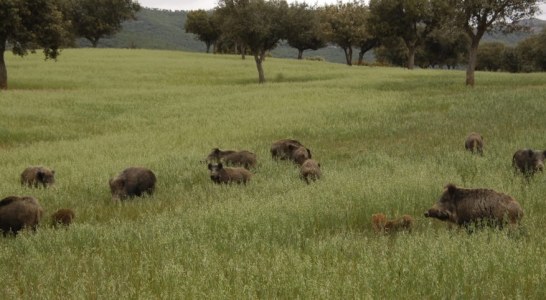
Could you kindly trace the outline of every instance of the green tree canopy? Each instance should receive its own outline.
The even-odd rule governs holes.
[[[487,43],[482,43],[478,49],[476,69],[486,71],[497,71],[501,70],[503,61],[503,55],[505,51],[506,47],[503,43],[497,42],[489,42]]]
[[[221,33],[217,19],[212,12],[208,12],[204,10],[197,10],[188,12],[186,22],[184,26],[186,32],[195,34],[199,40],[205,43],[206,47],[206,52],[209,53],[211,45],[214,45],[220,37]]]
[[[424,47],[423,52],[424,56],[422,59],[418,59],[420,64],[425,64],[428,66],[447,66],[449,69],[461,64],[464,62],[464,58],[469,44],[468,39],[464,32],[456,29],[448,29],[441,26],[432,29],[425,38],[423,46]]]
[[[380,46],[374,49],[374,53],[377,61],[382,64],[389,65],[404,66],[407,62],[407,53],[408,51],[403,40],[398,37],[386,37],[382,38]]]
[[[78,37],[82,37],[90,41],[93,47],[96,47],[100,38],[112,35],[120,31],[122,27],[122,22],[129,20],[136,19],[135,15],[140,9],[140,5],[136,2],[132,0],[65,0],[65,10],[68,18],[72,24],[73,34]]]
[[[538,34],[530,37],[522,41],[517,45],[516,49],[518,54],[521,59],[521,69],[528,72],[531,71],[546,71],[546,28]]]
[[[63,16],[56,0],[2,0],[0,3],[0,89],[7,89],[8,85],[7,69],[4,58],[4,54],[8,44],[14,54],[22,56],[26,55],[29,51],[33,51],[38,48],[42,48],[46,59],[49,58],[55,59],[59,54],[60,48],[67,39],[66,25],[63,20]]]

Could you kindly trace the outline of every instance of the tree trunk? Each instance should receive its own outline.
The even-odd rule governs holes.
[[[207,54],[210,53],[211,42],[210,44],[210,42],[206,42],[206,52]]]
[[[360,49],[359,56],[358,65],[362,65],[363,63],[363,58],[366,52],[367,52],[372,49],[378,45],[378,40],[376,39],[370,39],[372,40],[368,40],[364,43],[360,45]]]
[[[415,59],[416,46],[414,45],[410,45],[412,46],[408,46],[408,55],[407,66],[409,70],[413,70],[414,69]]]
[[[263,66],[262,61],[263,63],[263,58],[265,55],[265,53],[263,51],[261,54],[257,52],[255,52],[254,56],[256,63],[257,68],[259,76],[259,83],[261,84],[266,82],[264,73]]]
[[[298,49],[298,60],[301,60],[303,58],[303,54],[304,50],[300,49]]]
[[[86,37],[86,39],[90,41],[92,45],[93,48],[96,48],[98,44],[98,42],[100,38],[99,36],[99,38],[95,37]]]
[[[7,90],[7,69],[5,63],[4,56],[6,45],[6,40],[2,38],[0,38],[0,90]]]
[[[240,45],[240,48],[242,60],[245,60],[246,58],[246,47],[242,45]]]
[[[343,47],[343,49],[345,53],[346,61],[347,65],[352,66],[352,55],[353,51],[351,46],[347,47]]]
[[[358,60],[358,65],[362,65],[363,64],[363,60],[364,52],[360,51],[359,53]]]
[[[479,40],[474,39],[471,44],[469,51],[469,55],[466,73],[466,86],[471,85],[469,86],[474,87],[475,81],[475,70],[477,62],[477,55],[479,43]]]

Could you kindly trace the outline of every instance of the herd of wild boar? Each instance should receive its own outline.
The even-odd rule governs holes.
[[[449,183],[440,197],[431,209],[425,212],[424,216],[465,226],[478,222],[500,227],[506,224],[516,225],[521,219],[524,213],[519,203],[511,196],[488,189],[463,189]],[[247,150],[237,151],[229,150],[225,151],[215,148],[206,158],[211,181],[218,184],[228,184],[232,183],[247,184],[252,178],[251,170],[257,166],[257,155]],[[35,230],[43,215],[43,210],[37,199],[31,196],[10,196],[0,200],[0,230],[5,235],[12,233],[16,235],[23,227]],[[154,194],[157,178],[150,169],[140,167],[129,167],[108,181],[113,200],[123,200],[128,198]],[[290,160],[299,166],[301,179],[308,184],[321,178],[321,165],[312,156],[311,151],[298,141],[293,139],[281,139],[272,144],[270,151],[273,160]],[[515,152],[512,158],[512,165],[517,172],[521,173],[528,179],[537,172],[543,171],[546,152],[529,149],[523,149]],[[36,188],[40,187],[47,188],[55,183],[55,171],[46,167],[36,166],[26,168],[20,175],[21,185]],[[414,218],[408,215],[389,220],[383,213],[372,214],[372,228],[379,233],[389,233],[401,230],[412,230]],[[71,208],[62,208],[51,214],[51,225],[56,226],[68,226],[74,221],[75,213]],[[483,155],[484,140],[480,133],[470,133],[465,140],[465,149],[473,153]]]

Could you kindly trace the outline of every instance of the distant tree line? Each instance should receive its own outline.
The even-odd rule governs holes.
[[[304,51],[322,48],[330,44],[337,45],[344,51],[346,64],[353,65],[354,50],[358,51],[358,64],[363,64],[364,54],[373,49],[380,63],[404,66],[411,69],[416,65],[423,67],[455,67],[466,64],[466,84],[474,86],[474,70],[505,70],[513,72],[544,71],[544,32],[520,43],[514,48],[498,45],[484,45],[480,50],[479,45],[484,33],[493,31],[508,32],[524,29],[520,22],[535,15],[542,0],[373,0],[366,4],[362,0],[319,7],[297,2],[289,4],[284,0],[219,0],[216,8],[211,11],[198,10],[188,13],[184,26],[186,31],[194,34],[206,44],[207,52],[211,50],[216,53],[238,53],[244,58],[249,54],[255,59],[259,83],[266,82],[263,63],[268,53],[282,40],[298,51],[298,58],[303,58]],[[140,6],[137,1],[129,0],[0,0],[0,89],[7,89],[7,70],[4,58],[5,51],[10,50],[15,54],[22,56],[42,48],[46,59],[56,59],[62,47],[73,46],[76,38],[86,38],[95,48],[101,38],[111,36],[120,30],[122,22],[133,19]]]
[[[476,68],[477,70],[488,71],[525,72],[542,72],[546,71],[546,28],[540,33],[532,36],[518,43],[516,46],[512,47],[499,42],[495,42],[483,43],[478,50],[478,62]]]
[[[403,66],[413,70],[415,65],[422,67],[440,67],[453,68],[466,64],[466,85],[474,86],[474,70],[483,68],[478,59],[486,60],[478,46],[485,33],[496,31],[508,33],[524,29],[520,22],[535,15],[542,0],[370,0],[367,6],[362,0],[319,7],[297,2],[290,4],[282,0],[220,0],[217,7],[210,11],[200,10],[189,12],[184,25],[186,32],[194,34],[206,44],[208,53],[212,47],[214,53],[240,53],[244,59],[246,54],[253,55],[257,64],[259,83],[266,82],[262,64],[266,53],[271,50],[282,40],[298,51],[298,58],[302,59],[304,50],[315,50],[331,44],[336,45],[344,51],[347,65],[352,65],[354,50],[358,51],[358,64],[363,64],[364,54],[373,49],[379,63]],[[540,61],[544,59],[543,33],[521,43],[514,49],[505,49],[502,59],[511,64],[510,68],[496,68],[496,70],[525,71],[543,71]]]

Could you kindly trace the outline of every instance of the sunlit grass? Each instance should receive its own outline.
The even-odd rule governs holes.
[[[0,274],[5,282],[0,289],[1,299],[78,298],[140,298],[144,299],[239,298],[506,298],[545,299],[546,263],[546,204],[546,175],[539,174],[528,184],[511,171],[511,155],[519,148],[546,149],[546,74],[478,73],[474,90],[464,87],[464,72],[454,71],[353,67],[323,62],[267,59],[265,69],[268,84],[258,85],[253,59],[165,51],[88,49],[63,51],[57,62],[45,62],[38,54],[20,58],[7,55],[10,90],[0,93],[0,197],[29,194],[38,198],[47,213],[37,233],[0,239]],[[507,231],[485,230],[472,234],[423,217],[449,181],[463,187],[488,187],[514,196],[524,207],[523,229],[517,234]],[[248,186],[218,186],[211,183],[203,160],[213,147],[253,150],[258,156],[258,167]],[[158,186],[155,196],[112,204],[107,183],[109,178],[131,165],[150,167],[157,174]],[[274,140],[294,137],[309,147],[322,166],[323,179],[309,186],[299,179],[295,165],[271,160],[268,148]],[[370,225],[371,215],[380,211],[392,217],[408,213],[417,219],[413,232],[377,237]],[[30,190],[19,185],[19,175],[26,166],[42,164],[56,170],[56,188]],[[63,206],[76,210],[75,224],[66,230],[48,228],[49,215]],[[485,155],[480,157],[464,152],[464,137],[471,131],[481,132],[485,140]]]

